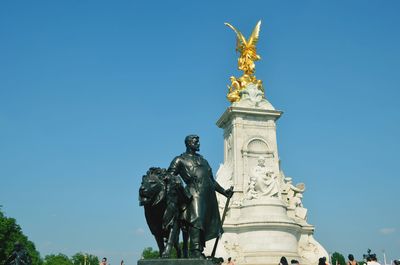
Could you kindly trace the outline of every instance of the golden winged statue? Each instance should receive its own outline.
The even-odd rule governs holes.
[[[259,37],[261,21],[259,21],[256,25],[251,35],[247,41],[242,33],[229,23],[224,23],[229,27],[236,33],[237,39],[236,51],[240,52],[240,56],[238,60],[238,69],[244,72],[242,76],[238,78],[234,77],[235,76],[230,77],[231,85],[227,87],[229,88],[229,92],[227,96],[229,101],[234,102],[240,100],[240,91],[244,89],[250,82],[256,84],[259,89],[263,91],[262,80],[257,80],[254,74],[255,72],[255,62],[262,58],[257,54],[256,47]]]

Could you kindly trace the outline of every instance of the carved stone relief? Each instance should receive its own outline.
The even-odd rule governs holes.
[[[250,178],[246,192],[245,199],[249,200],[256,199],[263,197],[276,197],[281,198],[280,187],[279,179],[273,172],[269,171],[265,165],[265,158],[261,156],[258,159],[258,164],[251,170],[250,174]]]

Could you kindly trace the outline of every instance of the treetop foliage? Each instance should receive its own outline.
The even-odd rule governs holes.
[[[17,242],[21,243],[28,253],[32,261],[32,265],[42,265],[42,261],[39,253],[36,249],[34,243],[28,239],[28,237],[23,234],[21,227],[17,224],[15,218],[6,217],[0,206],[0,265],[3,265],[7,259],[12,253],[14,249],[14,244]]]
[[[157,250],[153,250],[153,248],[152,247],[148,247],[144,249],[142,253],[142,257],[140,258],[145,259],[157,259],[159,256],[159,251]]]

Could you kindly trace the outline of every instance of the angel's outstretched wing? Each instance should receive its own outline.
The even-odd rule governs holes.
[[[257,43],[259,38],[259,33],[260,31],[261,19],[256,25],[248,41],[247,40],[247,45],[248,47],[252,46],[256,46]]]
[[[237,51],[242,52],[244,47],[247,46],[247,43],[245,38],[240,31],[239,31],[234,27],[232,25],[228,23],[223,23],[229,27],[236,33],[237,37],[237,44],[236,49]]]

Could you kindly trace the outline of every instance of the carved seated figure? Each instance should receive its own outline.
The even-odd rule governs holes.
[[[249,200],[258,198],[263,197],[276,197],[281,198],[280,191],[280,186],[278,178],[271,172],[270,173],[265,165],[265,158],[261,156],[258,159],[258,164],[254,168],[251,175],[246,194],[245,198]]]
[[[260,195],[263,196],[272,197],[276,197],[281,198],[280,194],[279,183],[276,175],[275,175],[271,172],[267,172],[262,178],[258,178],[258,183],[257,181],[256,189],[260,190]]]

